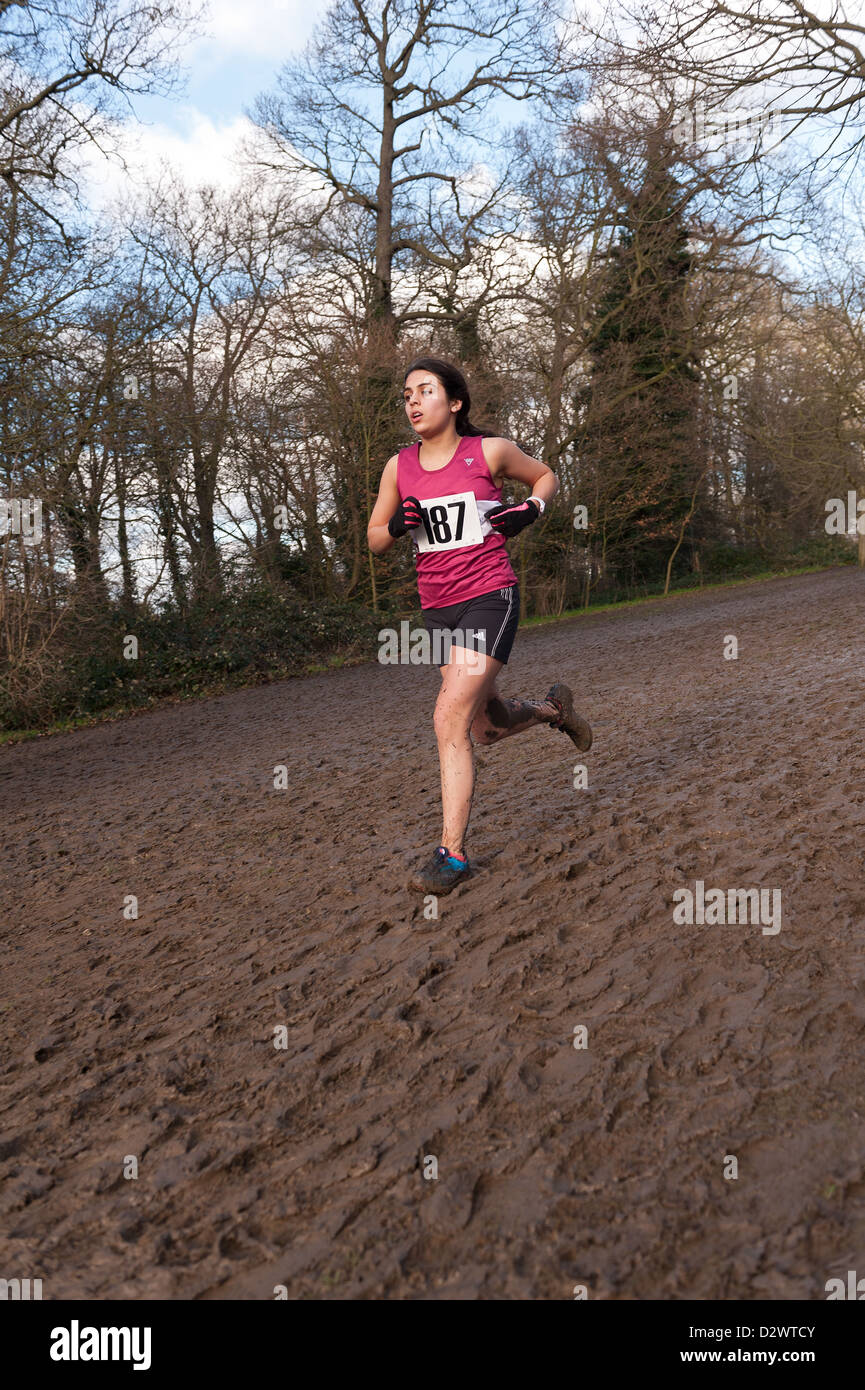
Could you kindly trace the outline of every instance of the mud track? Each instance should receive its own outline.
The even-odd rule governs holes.
[[[469,849],[477,875],[441,903],[437,922],[402,887],[411,862],[438,842],[438,779],[431,719],[437,671],[371,666],[250,690],[0,750],[4,812],[0,1275],[44,1278],[44,1298],[270,1298],[279,1283],[295,1298],[571,1298],[578,1283],[594,1298],[824,1298],[825,1280],[861,1267],[865,1245],[865,575],[839,569],[627,609],[520,633],[502,692],[538,697],[558,678],[571,682],[596,729],[587,790],[573,788],[576,753],[564,736],[543,727],[483,751]],[[757,924],[675,925],[672,893],[700,879],[708,886],[781,889],[782,930],[770,936]],[[738,637],[739,660],[722,659],[726,635]],[[273,789],[274,767],[288,765],[288,790]],[[123,919],[125,897],[138,897],[138,920]],[[423,1157],[436,1156],[439,1177],[424,1180]],[[726,1155],[738,1159],[738,1179],[724,1178]],[[588,1028],[588,1047],[573,1047],[576,1026]],[[124,1178],[126,1156],[137,1158],[138,1178]]]

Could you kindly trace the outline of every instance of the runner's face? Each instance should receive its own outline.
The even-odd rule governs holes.
[[[460,401],[449,401],[443,383],[432,372],[414,371],[407,377],[404,389],[404,400],[406,413],[413,430],[423,438],[437,435],[448,427],[448,421],[455,417],[461,405]]]

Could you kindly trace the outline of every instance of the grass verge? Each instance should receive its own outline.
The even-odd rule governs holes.
[[[18,743],[141,715],[166,706],[217,697],[234,691],[296,678],[324,674],[332,671],[370,663],[375,658],[367,655],[345,655],[337,653],[323,659],[301,663],[298,670],[288,675],[283,670],[271,678],[259,672],[252,681],[237,671],[227,678],[204,683],[192,691],[156,695],[145,703],[132,707],[119,705],[88,714],[60,719],[44,727],[0,732],[0,746]],[[668,595],[653,594],[575,609],[564,610],[561,614],[536,616],[520,620],[520,629],[559,623],[607,612],[701,595],[719,590],[849,567],[830,564],[816,564],[779,570],[770,570],[750,576],[672,590]],[[388,620],[392,623],[400,619],[393,614]]]

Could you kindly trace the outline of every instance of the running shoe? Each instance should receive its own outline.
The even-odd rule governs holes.
[[[581,752],[586,752],[592,747],[593,737],[591,728],[587,720],[575,712],[573,702],[573,693],[566,684],[557,682],[551,688],[546,697],[547,701],[560,711],[561,717],[558,721],[551,723],[550,727],[563,731]]]
[[[424,866],[414,874],[410,882],[410,887],[420,892],[439,895],[448,893],[469,875],[469,864],[450,855],[446,847],[439,846]]]

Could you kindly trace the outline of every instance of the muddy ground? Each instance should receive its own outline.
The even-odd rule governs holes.
[[[0,1275],[43,1278],[44,1298],[272,1298],[278,1284],[293,1298],[572,1298],[575,1284],[597,1299],[824,1298],[826,1279],[865,1267],[865,574],[845,569],[674,599],[520,632],[502,693],[541,696],[556,677],[571,682],[596,729],[587,789],[573,788],[576,752],[562,734],[542,727],[483,751],[468,849],[477,875],[441,902],[437,921],[403,887],[410,865],[439,841],[438,782],[431,714],[439,674],[426,668],[367,666],[230,694],[0,750],[3,807],[0,1191]],[[700,879],[709,887],[781,889],[782,930],[766,935],[760,923],[676,925],[672,893]],[[274,767],[288,765],[288,789],[274,790]],[[738,637],[739,660],[723,659],[726,636]],[[138,920],[124,920],[125,896],[138,897]],[[433,1155],[439,1177],[425,1180],[422,1160]]]

